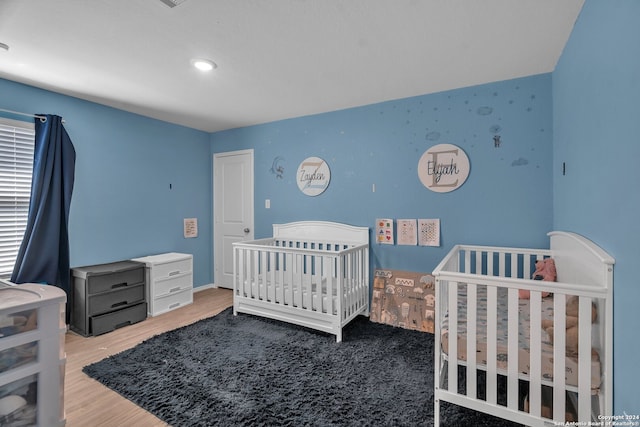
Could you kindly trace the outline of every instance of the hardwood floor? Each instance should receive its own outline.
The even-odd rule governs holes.
[[[66,333],[65,348],[67,358],[65,378],[65,397],[66,427],[102,426],[107,427],[133,426],[140,427],[168,425],[156,417],[84,374],[81,368],[132,347],[152,336],[193,323],[197,321],[217,314],[232,304],[232,290],[213,288],[194,293],[194,303],[156,317],[151,317],[143,321],[100,336],[86,338],[72,332]]]

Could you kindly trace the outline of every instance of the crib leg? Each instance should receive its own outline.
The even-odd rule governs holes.
[[[342,329],[339,329],[337,333],[336,334],[336,342],[339,343],[342,341]]]
[[[440,367],[440,372],[438,373],[439,377],[439,382],[436,388],[439,389],[447,384],[447,379],[448,368],[447,370],[448,360],[442,360]],[[438,398],[434,396],[434,427],[440,427],[440,403]]]

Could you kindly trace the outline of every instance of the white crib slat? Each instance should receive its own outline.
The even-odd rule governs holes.
[[[244,292],[245,284],[245,277],[244,268],[245,264],[244,259],[244,249],[238,248],[234,251],[234,255],[235,259],[234,262],[234,266],[237,272],[237,277],[234,278],[235,289],[234,290],[235,294],[242,296],[245,296],[245,290]]]
[[[519,257],[518,254],[512,254],[511,257],[511,273],[509,277],[515,278],[519,278],[518,271],[518,261]]]
[[[357,268],[357,255],[354,251],[348,254],[350,262],[349,273],[349,283],[348,288],[344,290],[349,294],[350,306],[350,315],[356,311],[357,303],[357,295],[355,287],[356,286]]]
[[[368,288],[369,278],[369,273],[367,265],[368,255],[368,247],[359,249],[359,276],[358,283],[360,283],[360,303],[362,307],[365,307],[367,315],[369,312],[369,292]]]
[[[312,286],[311,282],[312,278],[312,261],[313,257],[307,254],[304,258],[304,271],[302,276],[303,278],[303,299],[304,297],[303,306],[308,310],[313,310],[312,291]]]
[[[341,285],[341,290],[343,294],[343,299],[344,303],[342,306],[342,310],[345,316],[349,316],[351,309],[351,295],[349,295],[349,268],[351,267],[349,254],[346,254],[341,257],[342,261],[342,266],[340,271],[335,272],[342,278]]]
[[[245,266],[243,254],[245,252],[240,248],[236,248],[234,251],[234,266],[236,269],[237,274],[234,275],[234,293],[239,295],[244,296],[244,264]]]
[[[266,301],[270,300],[270,295],[273,284],[270,280],[270,275],[268,265],[269,251],[263,250],[261,253],[261,262],[260,267],[261,271],[262,281],[264,284],[263,290],[263,294],[262,298]]]
[[[592,300],[588,297],[579,297],[579,341],[578,354],[579,354],[578,363],[578,420],[586,420],[590,419],[591,413],[591,345],[592,340],[591,335],[592,330],[591,321],[591,314]]]
[[[276,280],[278,284],[277,293],[276,298],[279,304],[284,305],[285,303],[285,298],[284,267],[284,253],[281,251],[276,252],[277,265]]]
[[[350,275],[350,283],[348,292],[351,294],[352,313],[356,312],[360,305],[358,301],[359,297],[357,276],[359,276],[359,264],[358,260],[359,256],[357,252],[351,252],[350,255],[351,262]]]
[[[254,259],[254,268],[253,266],[255,282],[257,283],[256,290],[256,299],[262,299],[262,295],[264,290],[264,285],[261,280],[260,259],[262,255],[262,251],[256,249]]]
[[[300,302],[298,298],[300,297],[300,293],[297,291],[296,282],[298,274],[298,270],[296,267],[298,260],[299,255],[293,254],[295,253],[290,253],[288,257],[289,259],[289,263],[287,267],[287,271],[289,278],[287,284],[289,287],[289,292],[291,295],[290,304],[295,307],[300,307]]]
[[[458,282],[449,282],[448,291],[448,295],[449,335],[448,339],[449,349],[448,374],[448,390],[453,393],[457,393],[458,389],[458,356],[457,340],[458,332],[458,315],[457,304]]]
[[[527,255],[524,256],[523,265],[523,279],[529,279],[532,272],[531,271],[531,256]]]
[[[245,265],[242,267],[244,274],[243,287],[244,285],[244,294],[248,297],[252,297],[252,282],[253,278],[252,278],[250,273],[252,268],[252,252],[248,249],[243,251],[244,261]]]
[[[259,262],[259,250],[252,250],[253,255],[252,258],[251,282],[252,284],[252,298],[261,298],[259,293],[260,289],[259,282],[259,270],[258,266]]]
[[[321,312],[323,311],[322,304],[323,304],[322,297],[322,271],[321,266],[322,258],[317,255],[313,255],[311,262],[313,266],[313,270],[309,273],[313,275],[311,281],[315,286],[315,290],[312,284],[311,289],[311,302],[316,301],[315,305],[312,304],[312,310],[316,311]]]
[[[518,406],[518,359],[519,337],[519,305],[518,290],[513,288],[508,290],[508,334],[507,338],[508,342],[508,363],[507,406],[512,409],[517,410]],[[512,273],[514,272],[512,265]]]
[[[268,295],[268,300],[274,303],[276,302],[276,291],[278,287],[276,280],[276,272],[275,268],[276,262],[276,253],[272,251],[268,251],[268,263],[267,267],[269,274],[269,281],[271,285],[269,289],[270,289]]]
[[[248,292],[251,298],[257,298],[256,289],[256,285],[257,278],[254,271],[255,269],[255,259],[257,255],[255,249],[247,249],[247,285],[249,287]]]
[[[267,282],[268,277],[265,266],[266,262],[266,255],[267,255],[266,251],[260,250],[258,253],[258,262],[257,271],[258,283],[263,284],[259,288],[259,299],[263,300],[267,300],[267,293],[269,284]]]
[[[240,284],[242,291],[242,296],[249,296],[249,291],[250,291],[248,279],[247,269],[249,268],[250,264],[248,255],[247,250],[243,248],[240,251],[240,255],[242,258],[242,263],[239,267],[239,271],[240,271],[242,275],[240,279]]]
[[[553,343],[554,365],[553,382],[554,386],[553,401],[553,419],[557,422],[565,422],[565,413],[566,399],[565,392],[566,338],[566,321],[565,314],[566,296],[561,294],[554,294],[554,338]]]
[[[350,255],[351,262],[350,275],[350,282],[348,291],[351,295],[352,313],[356,312],[360,305],[358,301],[357,278],[359,275],[359,265],[358,258],[359,256],[357,252],[351,252]]]
[[[292,299],[290,283],[291,283],[290,271],[291,255],[285,252],[281,252],[282,265],[280,265],[281,273],[281,284],[283,288],[283,304],[288,305],[292,305]]]
[[[326,284],[325,288],[326,300],[326,304],[324,309],[326,313],[333,313],[332,281],[330,273],[331,271],[331,257],[325,255],[322,258],[323,262],[322,263],[322,282]]]
[[[465,251],[464,256],[464,270],[461,272],[465,272],[470,273],[471,271],[471,251]]]
[[[255,249],[254,254],[253,277],[256,284],[256,298],[260,299],[262,291],[261,287],[260,276],[260,261],[261,251]]]
[[[344,313],[343,302],[344,300],[343,295],[343,276],[342,272],[343,264],[343,260],[341,256],[337,256],[335,259],[336,265],[336,273],[334,276],[336,279],[336,287],[338,298],[336,298],[336,310],[338,314],[338,318],[344,318]]]
[[[487,286],[487,353],[486,398],[487,402],[495,405],[497,400],[497,339],[496,335],[497,327],[497,290],[495,286]]]
[[[476,399],[477,395],[477,338],[477,285],[475,284],[467,284],[467,338],[466,342],[467,346],[467,371],[466,375],[467,387],[467,396]]]
[[[355,284],[356,264],[356,254],[352,252],[347,255],[349,260],[349,266],[347,270],[348,280],[348,284],[344,291],[346,293],[349,303],[349,315],[355,312],[356,304],[356,297],[357,295],[354,288]]]
[[[297,271],[297,281],[292,284],[296,287],[299,302],[298,306],[304,309],[308,309],[308,305],[305,300],[307,296],[306,289],[306,283],[308,279],[304,272],[305,270],[306,257],[303,255],[297,255],[298,262],[296,263]]]
[[[541,315],[541,293],[538,291],[531,291],[530,294],[530,353],[529,398],[529,413],[534,416],[539,417],[541,413],[541,381],[542,377],[541,364],[541,348],[542,338]]]

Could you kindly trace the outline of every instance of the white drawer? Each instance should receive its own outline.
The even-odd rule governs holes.
[[[193,276],[191,272],[188,272],[165,278],[156,280],[155,282],[150,284],[153,290],[152,294],[154,298],[160,297],[185,290],[193,288]]]
[[[156,279],[162,279],[160,278],[170,277],[193,271],[192,270],[192,258],[182,260],[163,264],[156,265],[154,268],[154,275]]]
[[[192,303],[193,301],[193,294],[191,288],[183,291],[161,297],[152,301],[151,315],[154,316],[167,312]]]

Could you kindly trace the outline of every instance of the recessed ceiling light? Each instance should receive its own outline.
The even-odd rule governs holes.
[[[191,62],[196,68],[202,71],[210,71],[216,68],[217,68],[217,64],[216,64],[212,61],[205,59],[195,59]]]
[[[0,49],[3,49],[7,51],[9,50],[9,46],[7,44],[3,43],[0,42]]]
[[[174,7],[179,5],[185,1],[186,0],[161,0],[162,2],[171,7]]]

